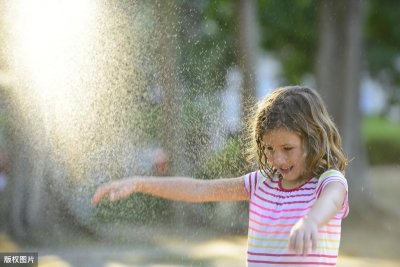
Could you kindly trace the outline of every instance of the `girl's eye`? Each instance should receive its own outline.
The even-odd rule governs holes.
[[[284,150],[288,151],[292,150],[292,147],[285,147]]]
[[[266,150],[269,151],[273,151],[273,148],[271,147],[266,147]]]

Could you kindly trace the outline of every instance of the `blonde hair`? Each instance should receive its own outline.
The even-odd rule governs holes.
[[[258,108],[252,122],[249,126],[252,138],[249,152],[249,156],[256,159],[261,172],[267,177],[271,177],[277,172],[269,163],[263,142],[263,138],[265,134],[272,130],[282,128],[296,133],[300,135],[306,154],[305,160],[308,171],[304,174],[309,176],[313,175],[317,177],[328,169],[333,168],[343,172],[347,164],[347,159],[342,148],[340,135],[334,123],[329,115],[322,99],[316,91],[306,87],[292,86],[278,88],[259,103]]]

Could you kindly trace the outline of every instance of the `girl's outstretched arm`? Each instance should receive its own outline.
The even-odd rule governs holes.
[[[92,198],[92,205],[96,205],[108,196],[111,201],[123,199],[134,193],[143,193],[168,199],[177,201],[196,202],[227,201],[247,200],[247,194],[244,188],[244,177],[209,180],[202,180],[184,177],[133,177],[104,184],[98,188]]]
[[[341,209],[346,197],[347,191],[343,184],[339,182],[330,182],[323,190],[320,196],[316,201],[312,208],[307,215],[293,226],[289,239],[289,249],[296,251],[297,254],[302,255],[308,254],[317,247],[317,240],[318,228],[328,223],[339,210]]]

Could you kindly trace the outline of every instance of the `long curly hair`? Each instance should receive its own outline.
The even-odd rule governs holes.
[[[304,175],[318,177],[326,170],[332,168],[344,172],[346,166],[348,161],[342,148],[341,138],[337,129],[329,114],[321,97],[315,90],[306,87],[296,86],[289,86],[276,89],[259,103],[249,127],[251,134],[251,143],[248,155],[252,158],[256,157],[260,171],[267,177],[272,177],[277,172],[269,163],[268,157],[263,142],[264,135],[270,131],[276,129],[285,129],[297,133],[301,137],[302,143],[306,153],[305,160],[307,169]]]

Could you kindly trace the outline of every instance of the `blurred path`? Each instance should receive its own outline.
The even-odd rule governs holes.
[[[18,245],[11,240],[4,232],[3,234],[0,230],[0,252],[14,252],[18,250]]]
[[[69,248],[51,248],[39,250],[39,267],[124,267],[137,266],[158,267],[181,266],[192,266],[241,267],[245,266],[246,241],[246,237],[242,236],[228,236],[225,238],[220,238],[203,241],[176,239],[165,240],[159,244],[153,247],[123,247],[117,248],[113,246],[93,246]],[[371,258],[366,258],[352,257],[345,255],[340,255],[339,260],[338,267],[396,267],[400,266],[400,261]],[[17,251],[18,247],[4,235],[0,235],[0,251]]]
[[[361,258],[344,256],[340,256],[339,259],[337,267],[399,267],[400,265],[400,261],[394,261],[378,259],[366,258]]]

